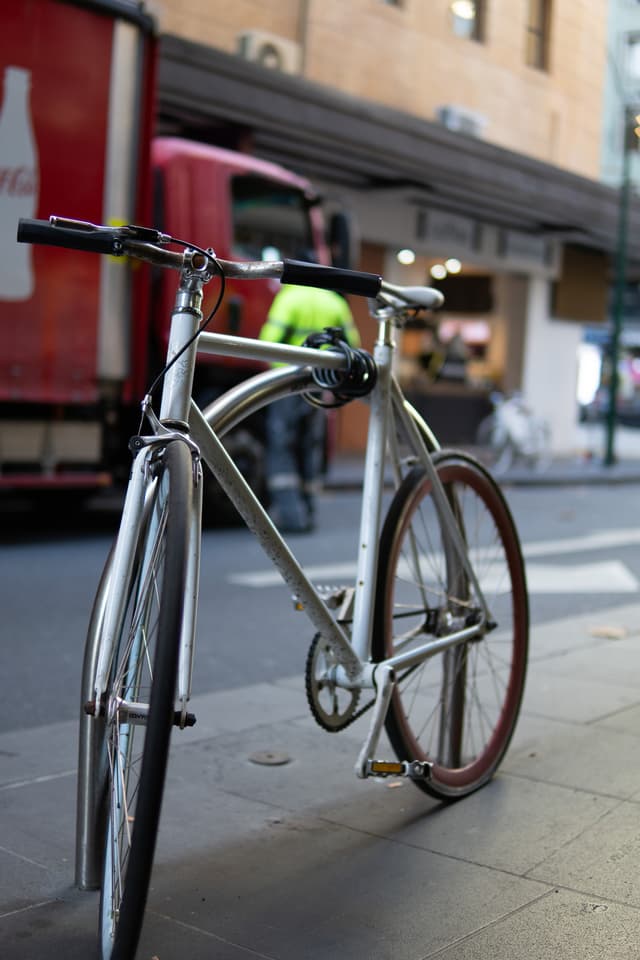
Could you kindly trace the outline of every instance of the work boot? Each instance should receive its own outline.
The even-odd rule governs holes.
[[[296,489],[273,491],[270,497],[270,507],[269,512],[273,522],[281,533],[306,533],[313,529],[309,512],[303,499]]]

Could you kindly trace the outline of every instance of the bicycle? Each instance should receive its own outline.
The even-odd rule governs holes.
[[[196,722],[188,710],[192,674],[198,589],[203,460],[217,479],[315,627],[307,659],[305,683],[310,710],[322,728],[336,733],[370,709],[370,725],[354,767],[358,777],[408,777],[424,792],[446,801],[463,797],[485,784],[495,773],[513,734],[524,688],[528,640],[528,601],[522,553],[512,517],[499,489],[486,470],[466,453],[441,450],[430,428],[405,399],[392,371],[395,328],[442,303],[441,294],[427,287],[398,287],[374,275],[291,261],[232,262],[146,227],[111,228],[52,216],[49,221],[20,221],[18,240],[144,260],[180,272],[165,367],[142,402],[141,430],[130,442],[133,461],[119,529],[98,588],[88,632],[83,669],[78,789],[76,882],[83,890],[100,886],[99,935],[103,960],[131,958],[136,950],[147,900],[171,733]],[[263,406],[295,391],[320,404],[366,400],[370,408],[355,585],[314,588],[222,444],[223,434]],[[373,355],[351,348],[331,329],[310,345],[293,347],[205,332],[202,308],[203,284],[218,276],[223,294],[225,276],[323,286],[368,298],[379,329]],[[256,374],[200,411],[190,396],[197,350],[289,364]],[[382,497],[387,457],[393,471],[395,491],[383,522]],[[384,726],[397,759],[378,759],[376,749]],[[153,409],[152,392],[161,383],[159,415]]]
[[[520,463],[541,473],[549,467],[551,459],[551,432],[548,422],[541,417],[535,415],[519,392],[507,397],[494,391],[491,396],[494,411],[482,420],[477,428],[476,441],[478,446],[488,451],[490,468],[495,476],[501,476],[514,466]]]

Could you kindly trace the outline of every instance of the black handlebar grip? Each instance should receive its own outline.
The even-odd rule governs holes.
[[[43,244],[90,252],[118,256],[124,252],[122,239],[118,230],[87,231],[70,229],[52,225],[49,221],[43,220],[19,219],[17,238],[18,242],[36,244]]]
[[[372,274],[292,260],[284,260],[282,274],[280,279],[282,283],[330,289],[340,293],[375,298],[379,292],[382,278],[376,274]]]

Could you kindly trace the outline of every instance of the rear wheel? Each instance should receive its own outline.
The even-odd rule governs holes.
[[[140,934],[149,885],[164,784],[171,729],[173,724],[177,659],[184,604],[192,472],[190,453],[184,443],[170,443],[147,493],[145,518],[129,581],[125,587],[125,616],[115,644],[105,709],[105,740],[109,766],[106,811],[106,839],[100,914],[102,960],[121,960],[133,957]]]
[[[523,562],[517,535],[506,501],[490,475],[472,458],[456,453],[439,453],[432,458],[469,550],[469,556],[490,611],[489,625],[479,638],[464,642],[407,669],[398,668],[398,680],[385,723],[392,746],[400,759],[432,762],[432,779],[417,784],[436,797],[453,799],[465,795],[486,783],[499,765],[515,727],[524,686],[528,641],[528,603]],[[375,661],[385,659],[480,621],[481,605],[473,587],[441,525],[433,496],[432,485],[423,469],[417,466],[405,477],[390,506],[381,537],[373,652]]]

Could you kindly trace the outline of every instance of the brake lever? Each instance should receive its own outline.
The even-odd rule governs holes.
[[[48,222],[53,226],[85,232],[106,233],[116,233],[124,239],[136,240],[140,242],[159,244],[166,244],[172,241],[172,237],[155,229],[132,224],[110,227],[98,225],[90,222],[51,215]]]

